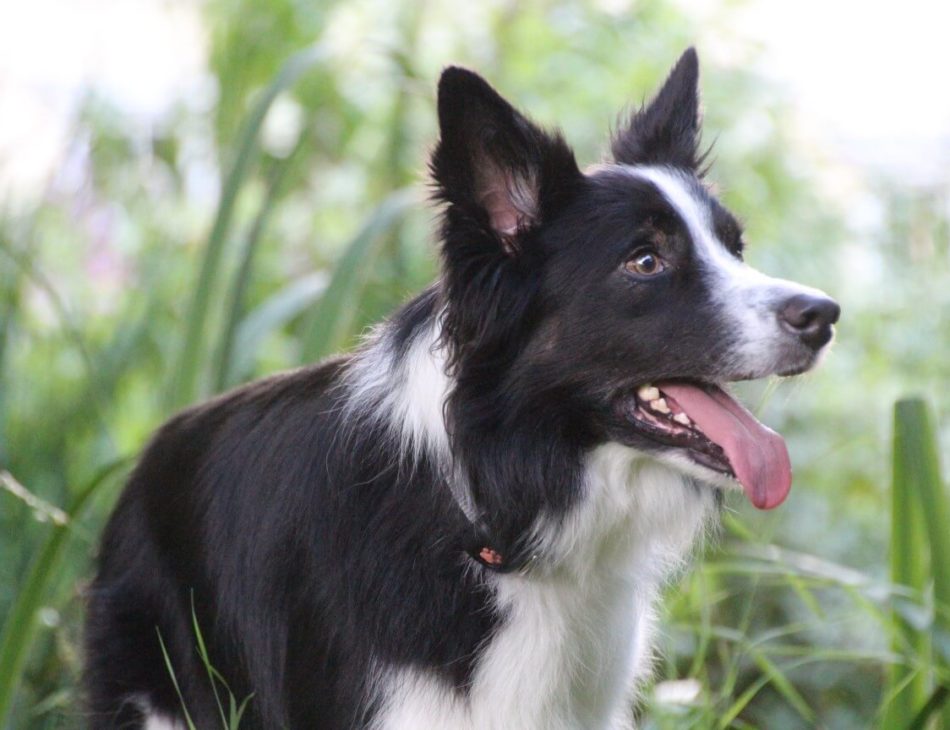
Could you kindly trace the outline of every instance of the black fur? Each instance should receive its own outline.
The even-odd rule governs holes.
[[[177,416],[157,434],[130,481],[103,538],[99,573],[91,592],[87,629],[88,679],[92,727],[127,727],[139,711],[123,697],[140,697],[165,714],[177,715],[180,706],[162,659],[156,630],[160,631],[193,717],[200,728],[218,725],[191,625],[192,604],[214,665],[222,672],[238,700],[254,692],[245,727],[360,728],[374,709],[362,707],[371,651],[378,658],[437,669],[453,685],[464,686],[476,648],[495,622],[483,585],[467,567],[459,547],[469,528],[454,502],[438,486],[428,463],[416,463],[412,482],[400,479],[396,455],[378,446],[389,439],[371,426],[353,431],[340,422],[339,392],[332,387],[347,362],[337,361],[263,381]],[[347,449],[339,448],[344,430]]]
[[[661,164],[677,166],[699,173],[705,157],[699,151],[699,139],[701,119],[698,94],[699,62],[695,49],[690,48],[682,56],[674,67],[665,83],[649,105],[632,114],[625,125],[615,134],[612,144],[612,153],[616,161],[625,164]]]
[[[446,455],[404,451],[395,424],[369,404],[351,409],[353,358],[344,358],[257,382],[178,415],[161,428],[144,453],[102,537],[98,573],[90,590],[86,642],[86,679],[92,728],[139,728],[144,707],[178,718],[181,706],[163,662],[159,636],[167,649],[189,711],[200,729],[220,726],[209,682],[197,654],[192,611],[216,666],[239,701],[253,693],[243,728],[330,730],[365,727],[377,710],[372,684],[377,664],[425,669],[464,694],[480,653],[500,624],[486,572],[468,556],[474,534],[484,536],[512,567],[523,567],[539,547],[528,538],[540,515],[556,520],[583,496],[579,483],[585,453],[618,434],[617,401],[637,384],[661,377],[718,377],[731,341],[694,254],[689,231],[654,186],[612,168],[584,176],[563,138],[537,128],[470,71],[450,67],[439,84],[440,140],[430,160],[436,197],[442,205],[442,279],[394,315],[368,357],[401,358],[440,318],[442,347],[454,385],[445,408],[452,463],[464,477],[476,510],[473,526],[447,487]],[[696,52],[687,51],[654,101],[633,117],[612,143],[617,162],[665,164],[692,175],[699,171]],[[642,281],[624,270],[624,263],[645,246],[658,251],[671,263],[669,273]],[[714,211],[717,230],[737,256],[742,245],[738,224],[693,180]],[[622,440],[654,448],[625,431]]]

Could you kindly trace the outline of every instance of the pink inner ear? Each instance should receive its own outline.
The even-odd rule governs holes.
[[[514,236],[521,226],[522,217],[517,209],[513,206],[509,197],[505,191],[496,189],[487,191],[481,196],[481,203],[489,216],[492,228],[502,236]]]
[[[520,232],[528,228],[537,220],[537,187],[534,180],[527,176],[516,175],[492,166],[484,171],[479,182],[479,202],[487,213],[492,227],[502,240],[507,253],[512,254],[517,250],[516,238]]]

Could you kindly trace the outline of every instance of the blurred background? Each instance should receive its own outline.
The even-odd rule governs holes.
[[[424,168],[435,134],[434,87],[442,66],[469,64],[541,124],[562,127],[583,165],[600,160],[618,113],[650,95],[684,47],[696,44],[702,61],[706,143],[715,143],[711,179],[729,206],[747,221],[750,263],[769,273],[823,288],[844,305],[837,343],[822,369],[796,381],[744,385],[742,395],[764,420],[788,437],[796,481],[787,504],[773,513],[759,513],[731,494],[721,533],[707,540],[702,561],[671,590],[665,605],[656,680],[639,709],[644,728],[949,728],[950,589],[947,494],[937,461],[950,440],[950,95],[946,90],[948,8],[923,0],[886,4],[728,0],[486,0],[479,2],[364,0],[34,0],[0,4],[0,728],[73,728],[82,725],[77,694],[82,594],[100,528],[135,455],[155,427],[178,408],[255,377],[354,346],[360,332],[434,277],[435,260]]]

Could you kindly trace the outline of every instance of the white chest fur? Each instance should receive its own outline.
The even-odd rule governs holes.
[[[497,606],[506,620],[482,652],[467,697],[419,671],[391,668],[382,670],[381,687],[385,700],[375,730],[597,730],[629,727],[630,701],[639,681],[649,672],[653,606],[664,580],[681,562],[701,530],[713,504],[712,490],[694,488],[682,475],[620,445],[608,444],[592,452],[587,468],[586,493],[566,519],[537,527],[545,558],[528,574],[495,575]]]

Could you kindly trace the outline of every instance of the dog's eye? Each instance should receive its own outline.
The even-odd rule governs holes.
[[[658,274],[666,269],[666,265],[662,258],[652,249],[641,249],[625,262],[624,269],[629,273],[641,276],[653,276]]]

